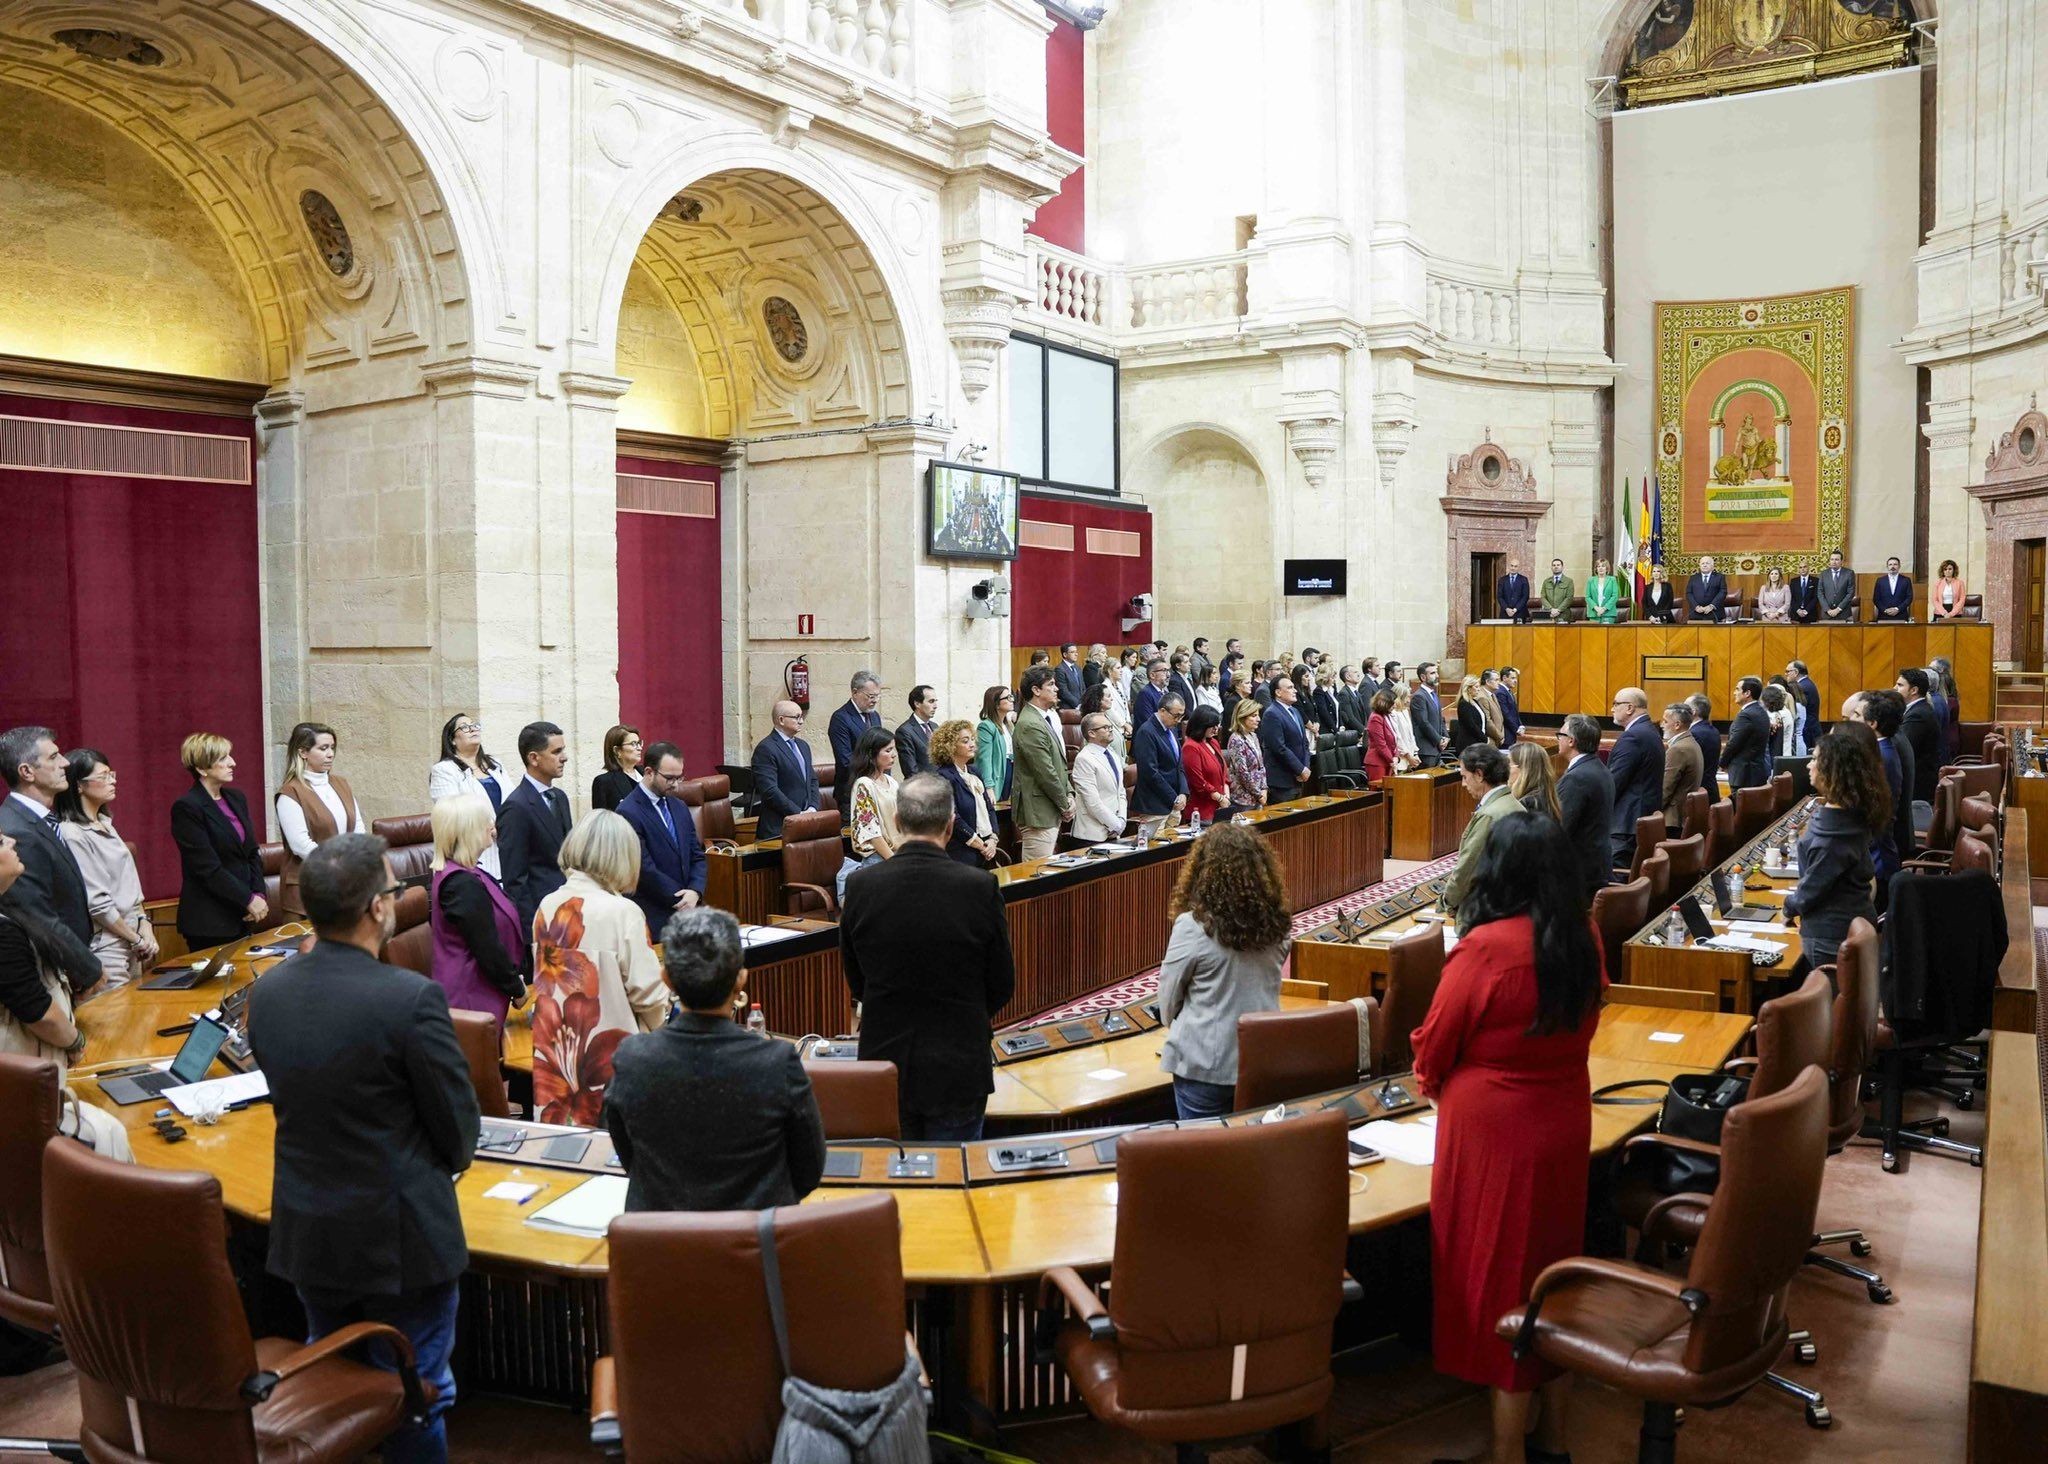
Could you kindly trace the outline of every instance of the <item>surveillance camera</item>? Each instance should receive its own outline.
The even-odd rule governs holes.
[[[1010,586],[1007,578],[997,573],[977,581],[970,589],[970,599],[966,607],[967,614],[972,618],[988,618],[1007,617]]]

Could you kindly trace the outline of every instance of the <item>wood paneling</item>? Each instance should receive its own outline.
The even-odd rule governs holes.
[[[1399,775],[1382,781],[1382,791],[1389,795],[1392,811],[1392,852],[1395,859],[1428,861],[1455,850],[1473,807],[1455,770]]]

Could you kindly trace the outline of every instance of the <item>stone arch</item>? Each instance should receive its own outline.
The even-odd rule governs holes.
[[[1591,30],[1587,51],[1587,76],[1618,76],[1624,66],[1631,43],[1649,12],[1664,0],[1607,0]],[[1939,20],[1940,0],[1911,0],[1912,13],[1919,20]]]
[[[452,154],[442,137],[425,142],[407,123],[433,115],[404,75],[335,0],[227,7],[190,0],[150,0],[116,5],[85,0],[0,0],[0,81],[94,115],[119,131],[181,183],[236,261],[262,341],[263,378],[273,385],[294,381],[323,368],[460,347],[471,339],[470,289],[458,239],[465,232],[428,157]],[[317,204],[303,206],[309,192],[325,197],[347,235],[344,248]]]
[[[1254,448],[1236,431],[1211,423],[1185,423],[1155,435],[1131,463],[1125,486],[1153,508],[1154,586],[1158,634],[1180,642],[1202,633],[1216,640],[1244,636],[1248,655],[1257,655],[1270,642],[1279,616],[1272,481]]]

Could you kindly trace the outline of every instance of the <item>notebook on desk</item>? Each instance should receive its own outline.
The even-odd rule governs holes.
[[[610,1222],[625,1211],[628,1180],[620,1176],[599,1175],[589,1179],[543,1207],[525,1222],[537,1228],[599,1239],[606,1235]]]

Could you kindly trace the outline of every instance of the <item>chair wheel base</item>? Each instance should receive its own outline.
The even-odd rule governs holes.
[[[1866,1258],[1873,1254],[1874,1246],[1866,1239],[1851,1240],[1849,1247],[1852,1255],[1858,1258]]]
[[[1818,1353],[1817,1346],[1811,1342],[1798,1344],[1794,1351],[1794,1356],[1797,1361],[1803,1364],[1812,1365],[1818,1362]]]
[[[1889,1173],[1894,1173],[1898,1171],[1900,1163],[1898,1154],[1887,1151],[1882,1154],[1880,1160],[1882,1171]]]
[[[1882,1305],[1889,1304],[1895,1299],[1892,1290],[1887,1286],[1879,1284],[1872,1284],[1867,1289],[1868,1297],[1873,1303]]]
[[[1826,1405],[1809,1405],[1805,1410],[1806,1421],[1809,1427],[1819,1430],[1830,1429],[1832,1422],[1832,1416]]]

